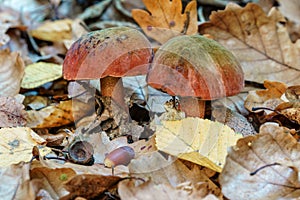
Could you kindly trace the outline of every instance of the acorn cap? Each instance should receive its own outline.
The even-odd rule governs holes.
[[[114,28],[103,29],[103,30],[91,32],[83,36],[73,43],[66,55],[63,65],[63,74],[65,79],[70,80],[97,79],[109,76],[116,77],[122,77],[126,75],[131,76],[145,74],[147,73],[148,65],[152,56],[152,52],[151,45],[147,38],[140,32],[138,30],[126,27],[112,27]]]
[[[168,93],[173,96],[192,97],[196,97],[205,100],[209,100],[216,99],[221,97],[234,95],[240,92],[244,86],[244,75],[241,67],[239,63],[232,53],[215,41],[199,35],[195,35],[189,36],[186,35],[173,38],[160,47],[155,54],[150,70],[147,76],[147,81],[150,86]]]

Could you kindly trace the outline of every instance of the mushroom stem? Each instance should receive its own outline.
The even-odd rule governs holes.
[[[129,111],[124,99],[125,95],[123,85],[122,79],[118,77],[113,77],[110,76],[102,78],[101,77],[100,82],[101,92],[102,96],[109,97],[117,103],[120,107],[124,109],[126,113],[129,113]]]
[[[204,118],[205,112],[205,101],[197,98],[189,97],[180,97],[180,106],[182,111],[185,112],[187,117],[195,117]]]

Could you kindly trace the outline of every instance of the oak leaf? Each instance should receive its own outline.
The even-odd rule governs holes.
[[[238,139],[243,136],[240,134],[236,134],[232,129],[225,125],[218,122],[215,122],[198,118],[185,118],[185,119],[174,121],[163,121],[162,125],[158,125],[156,132],[156,144],[158,149],[172,155],[198,164],[209,168],[218,172],[220,172],[225,162],[228,147],[234,145]]]
[[[246,80],[258,82],[262,83],[265,80],[278,81],[283,82],[289,85],[299,84],[300,80],[300,40],[297,40],[296,43],[292,43],[286,30],[284,18],[280,12],[274,8],[272,8],[267,16],[258,5],[252,3],[248,3],[246,7],[242,8],[235,4],[230,3],[226,7],[226,9],[222,11],[214,12],[210,15],[210,21],[199,26],[199,32],[202,34],[209,34],[216,40],[222,44],[234,53],[240,61],[244,72]]]
[[[261,90],[249,91],[249,93],[246,99],[245,100],[245,108],[249,110],[250,112],[253,108],[258,107],[262,107],[271,109],[275,109],[279,104],[283,102],[283,98],[282,100],[281,97],[285,92],[287,88],[285,84],[280,82],[264,81],[264,87],[266,88],[265,90]]]
[[[261,126],[260,133],[254,136],[250,136],[243,138],[238,141],[236,146],[229,148],[226,163],[221,174],[220,179],[223,194],[229,199],[256,199],[296,199],[300,194],[300,184],[298,174],[300,163],[300,145],[292,136],[289,129],[277,125],[272,123],[273,124],[266,124]]]
[[[148,36],[152,38],[161,43],[164,43],[171,38],[179,35],[186,34],[190,35],[197,33],[197,9],[195,0],[191,1],[186,7],[183,14],[182,11],[182,4],[181,0],[142,0],[149,12],[139,9],[133,9],[132,12],[133,19],[134,19]]]

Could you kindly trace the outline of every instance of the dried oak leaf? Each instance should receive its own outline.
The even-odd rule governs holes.
[[[74,177],[65,184],[65,188],[70,192],[69,194],[59,199],[63,200],[74,199],[76,198],[74,197],[83,197],[89,199],[95,198],[96,197],[100,195],[107,190],[113,187],[116,187],[117,183],[121,180],[122,180],[120,177],[116,176],[108,176],[89,174],[81,174],[83,175],[78,175]]]
[[[31,181],[32,180],[37,181],[38,179],[39,183],[39,189],[43,189],[47,191],[50,196],[54,199],[58,199],[68,194],[66,190],[64,188],[64,184],[68,181],[72,179],[76,174],[74,170],[70,168],[55,168],[53,169],[45,167],[38,167],[31,169],[30,174]]]
[[[19,93],[21,82],[24,72],[24,67],[25,69],[24,63],[19,53],[15,52],[10,52],[10,51],[6,49],[7,50],[1,50],[0,53],[0,96],[13,96]]]
[[[249,93],[246,99],[244,104],[246,109],[247,109],[252,112],[252,108],[258,107],[262,107],[266,108],[275,109],[279,104],[283,102],[284,101],[280,98],[285,92],[287,88],[285,84],[280,82],[264,81],[264,87],[267,89],[263,90],[249,91]]]
[[[300,195],[300,184],[298,174],[300,167],[300,144],[289,134],[290,130],[272,123],[263,125],[260,129],[260,133],[254,136],[250,136],[243,138],[238,141],[236,146],[229,148],[226,163],[220,176],[220,183],[222,187],[222,191],[225,196],[230,199],[245,199],[249,200],[254,199],[294,199]]]
[[[182,11],[182,4],[181,0],[142,0],[149,12],[139,9],[132,9],[132,17],[139,25],[148,36],[152,38],[161,43],[164,43],[171,38],[179,35],[186,34],[191,35],[197,33],[197,9],[195,0],[191,1],[186,7],[183,14]]]
[[[16,101],[16,99],[12,97],[0,97],[0,127],[9,127],[24,126],[26,123],[26,113],[24,109],[24,105]]]
[[[57,127],[69,124],[89,114],[93,111],[94,107],[93,108],[94,105],[90,103],[84,103],[80,101],[73,99],[75,100],[60,101],[60,103],[48,106],[44,108],[37,111],[35,110],[31,110],[27,111],[27,115],[28,114],[26,118],[27,122],[27,126],[33,128],[44,128]]]
[[[234,53],[241,63],[245,75],[245,79],[248,80],[262,83],[265,80],[273,80],[283,82],[289,85],[299,84],[300,80],[300,40],[297,40],[296,43],[292,43],[289,37],[289,35],[284,24],[285,20],[279,11],[274,8],[272,8],[267,16],[264,12],[258,5],[251,3],[248,4],[243,8],[235,4],[230,3],[226,7],[226,9],[222,11],[214,12],[210,15],[210,22],[204,23],[199,26],[199,32],[202,34],[208,34]]]
[[[148,200],[157,199],[163,199],[182,200],[182,199],[189,200],[195,200],[193,199],[206,200],[210,199],[213,200],[219,199],[213,195],[208,196],[207,183],[203,183],[195,186],[190,183],[187,183],[181,187],[176,188],[171,186],[170,184],[156,184],[151,181],[146,182],[138,186],[135,186],[135,182],[132,180],[124,180],[119,183],[118,188],[118,192],[122,200],[123,199]]]

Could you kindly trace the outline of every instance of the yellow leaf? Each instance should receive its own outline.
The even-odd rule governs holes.
[[[267,80],[283,82],[289,85],[299,84],[300,80],[300,40],[297,40],[295,43],[291,42],[287,29],[284,18],[280,12],[274,8],[272,8],[267,16],[258,5],[251,3],[247,4],[247,6],[243,8],[235,4],[231,3],[226,6],[226,9],[222,11],[214,12],[210,15],[210,21],[200,25],[199,30],[200,34],[208,34],[234,53],[241,63],[245,75],[245,79],[248,80],[262,83]]]
[[[72,23],[73,21],[69,19],[62,19],[64,20],[48,21],[44,22],[43,24],[36,29],[35,30],[31,30],[31,35],[36,38],[42,40],[54,42],[62,41],[66,39],[71,39],[72,37]]]
[[[48,82],[50,82],[62,77],[62,65],[55,64],[51,63],[40,62],[32,64],[31,64],[25,67],[25,74],[22,81],[21,86],[23,88],[29,89],[38,87]]]
[[[181,0],[143,0],[144,3],[149,12],[139,9],[132,9],[132,15],[134,19],[148,36],[152,38],[161,43],[164,43],[171,38],[179,35],[186,34],[190,35],[192,34],[196,34],[198,29],[197,22],[197,8],[195,0],[191,1],[186,7],[182,15],[182,4]]]
[[[11,164],[15,164],[23,161],[27,162],[31,160],[32,156],[32,148],[37,145],[40,145],[46,143],[46,141],[34,132],[34,131],[27,127],[19,127],[17,128],[4,128],[0,129],[0,139],[1,137],[0,146],[0,161],[1,159],[0,165],[1,167],[10,165]],[[44,147],[40,149],[41,157],[51,152],[51,149],[47,148],[48,147]]]
[[[202,165],[219,172],[221,171],[224,164],[227,153],[227,148],[235,144],[238,139],[242,137],[242,135],[236,133],[227,126],[220,123],[211,121],[206,119],[194,118],[187,118],[177,121],[163,121],[162,124],[157,127],[156,136],[156,143],[159,150],[186,160]]]

